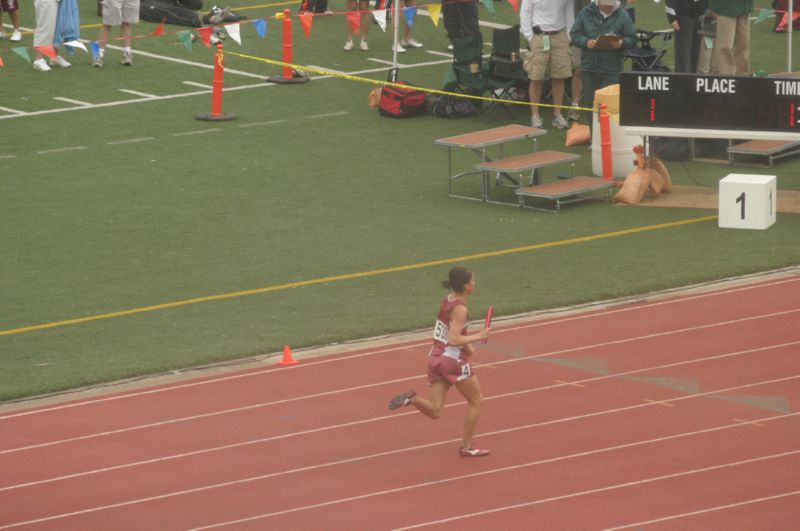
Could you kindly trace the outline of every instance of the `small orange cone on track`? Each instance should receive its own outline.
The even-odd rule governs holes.
[[[283,360],[278,364],[282,366],[293,365],[299,363],[298,361],[294,359],[292,353],[290,346],[285,344],[283,354]]]

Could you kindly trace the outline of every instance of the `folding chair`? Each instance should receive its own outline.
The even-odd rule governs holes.
[[[475,96],[482,96],[488,93],[491,100],[488,106],[480,105],[480,112],[484,113],[496,106],[505,98],[509,97],[510,91],[515,86],[516,80],[497,78],[491,75],[488,65],[483,65],[483,41],[480,32],[466,36],[453,38],[453,63],[451,67],[451,75],[445,85],[445,90]]]

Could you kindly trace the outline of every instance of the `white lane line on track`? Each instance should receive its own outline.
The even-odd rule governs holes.
[[[323,359],[276,370],[274,366],[267,369],[195,382],[134,392],[78,402],[14,413],[0,416],[0,421],[13,418],[44,413],[110,401],[125,399],[182,389],[232,380],[257,376],[289,370],[302,370],[307,367],[313,367],[322,363],[331,363],[390,352],[430,345],[429,341],[398,347],[391,347],[354,355]],[[596,318],[632,311],[638,311],[659,306],[684,302],[688,302],[711,297],[732,294],[753,289],[776,286],[794,282],[800,282],[800,276],[761,284],[735,287],[729,289],[676,298],[633,306],[618,307],[596,312],[584,313],[560,318],[513,326],[493,331],[494,334],[508,333],[535,327],[549,326],[563,323]],[[580,350],[578,348],[548,353],[533,357],[538,357]]]
[[[700,468],[633,481],[582,491],[536,500],[458,516],[395,529],[392,531],[406,531],[412,529],[456,521],[477,516],[481,516],[513,509],[535,506],[550,502],[610,491],[670,479],[730,468],[738,466],[766,461],[800,454],[800,449],[790,451],[716,465]],[[196,528],[194,530],[207,529],[230,523],[225,523],[206,527]],[[248,520],[239,520],[230,524],[235,523]]]
[[[358,500],[367,499],[383,495],[390,494],[477,477],[557,462],[640,446],[706,434],[713,432],[743,427],[740,423],[736,423],[627,443],[539,460],[527,462],[500,468],[427,482],[351,497],[338,499],[316,504],[307,505],[239,520],[198,528],[203,529],[260,519]],[[267,479],[288,473],[278,472],[269,474],[198,487],[137,499],[64,513],[22,522],[17,522],[0,527],[0,530],[49,521],[160,500]],[[340,460],[322,465],[315,465],[301,468],[290,472],[301,472],[364,460],[364,456],[356,458]],[[441,444],[435,443],[395,451],[385,452],[370,457],[384,456],[417,449],[421,449]],[[758,419],[763,422],[798,416],[800,412]],[[800,453],[800,449],[771,456],[778,457]],[[730,463],[725,465],[718,465],[697,470],[711,470],[733,465]],[[771,457],[762,457],[737,463],[761,461]],[[587,494],[595,491],[586,491],[572,496]],[[554,501],[556,499],[547,499],[534,502]],[[658,477],[664,480],[673,475]]]
[[[341,116],[349,114],[349,111],[340,111],[336,112],[332,112],[305,116],[302,118],[307,119],[314,119],[332,117]]]
[[[694,511],[680,514],[673,515],[656,519],[634,523],[606,529],[605,531],[615,531],[648,525],[676,519],[688,517],[754,504],[794,496],[800,495],[800,490],[769,496],[745,500],[738,502]]]
[[[364,419],[342,424],[327,426],[236,443],[141,461],[92,470],[4,487],[0,487],[0,492],[47,483],[150,464],[178,459],[265,443],[361,425],[386,420],[402,415],[412,415],[417,412],[409,412]],[[556,419],[489,432],[481,433],[486,437],[548,426],[634,410],[655,405],[655,402],[645,402],[611,409]],[[716,394],[787,381],[800,378],[800,375],[790,377],[741,385],[723,389],[664,400],[657,404],[673,406],[668,402],[677,402]],[[338,461],[318,466],[321,467],[360,460],[432,446],[448,444],[458,441],[451,439],[416,447],[352,459],[348,461]],[[533,391],[557,388],[564,385],[555,385],[524,391],[515,394],[522,394]],[[463,402],[446,404],[446,407],[453,407]],[[492,400],[498,397],[485,397],[485,400]],[[739,419],[734,419],[740,425],[744,425]],[[605,379],[610,377],[604,376],[596,379]]]

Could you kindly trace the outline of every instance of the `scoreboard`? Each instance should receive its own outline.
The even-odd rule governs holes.
[[[620,125],[637,127],[664,128],[800,133],[800,78],[784,77],[754,77],[645,72],[625,72],[620,75]]]

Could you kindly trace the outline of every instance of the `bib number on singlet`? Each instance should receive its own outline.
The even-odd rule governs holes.
[[[461,366],[461,374],[458,378],[457,381],[462,381],[471,376],[471,371],[470,366],[467,362],[465,364]]]
[[[446,345],[449,339],[449,328],[446,324],[439,320],[437,320],[435,324],[433,338],[436,341],[442,342]]]

